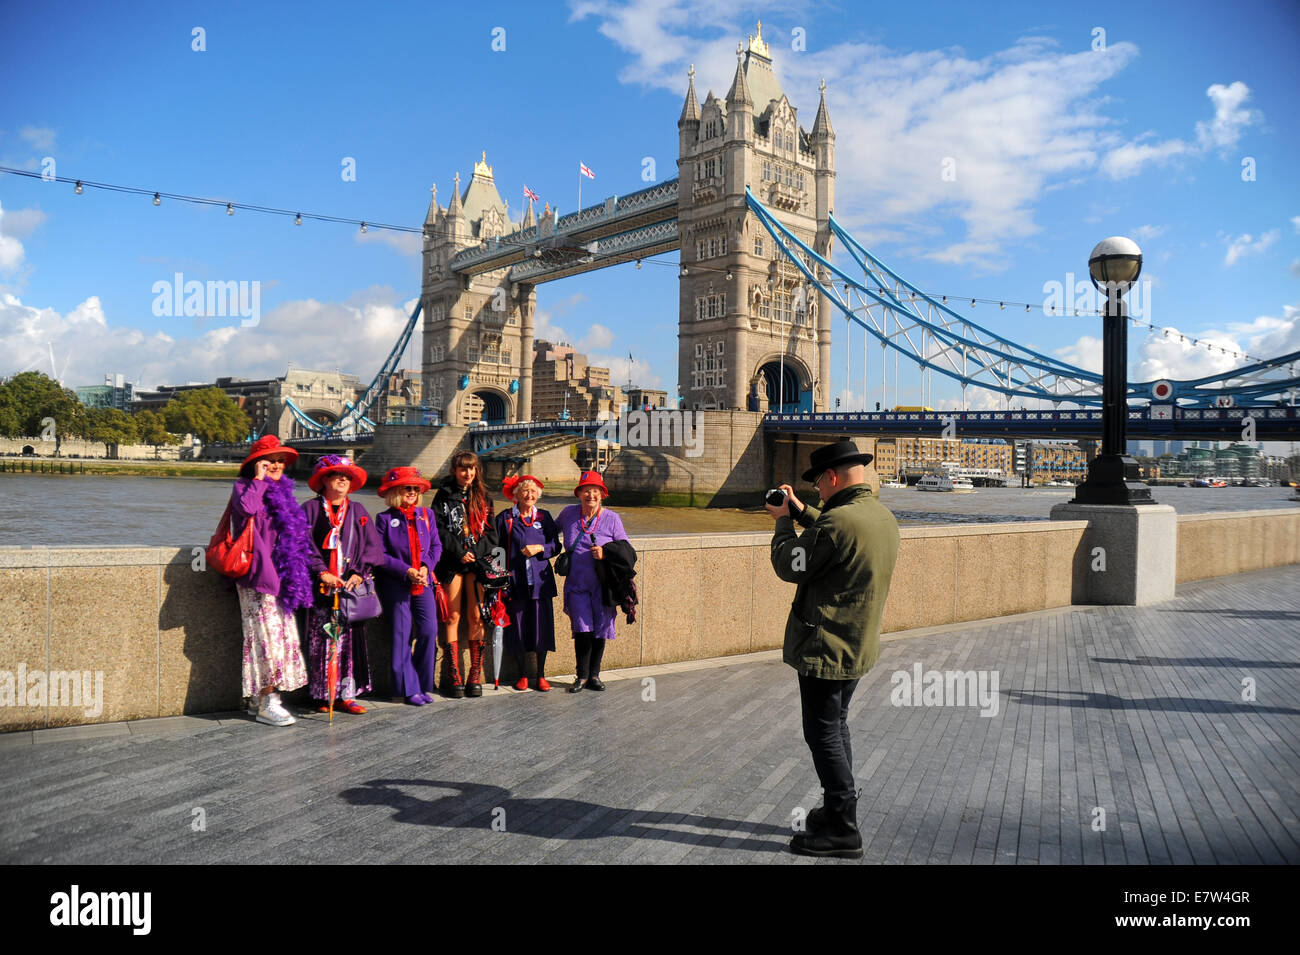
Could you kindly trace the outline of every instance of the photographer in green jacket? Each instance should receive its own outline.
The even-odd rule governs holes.
[[[878,659],[880,624],[901,538],[895,517],[871,492],[865,469],[874,456],[860,452],[851,440],[843,439],[812,452],[809,469],[801,476],[817,490],[823,505],[820,511],[802,504],[788,484],[779,486],[786,498],[776,505],[771,496],[765,505],[777,522],[771,548],[772,566],[780,579],[798,584],[785,631],[783,659],[798,672],[804,733],[824,795],[823,806],[807,815],[807,831],[795,834],[790,847],[796,854],[858,858],[864,854],[856,817],[857,804],[847,714],[858,681]],[[797,536],[795,522],[807,528]]]

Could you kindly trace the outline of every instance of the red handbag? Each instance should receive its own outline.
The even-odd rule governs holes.
[[[236,579],[247,575],[251,566],[254,542],[254,519],[250,517],[238,538],[232,538],[230,531],[231,508],[228,504],[219,524],[209,543],[205,556],[207,563],[225,576]]]

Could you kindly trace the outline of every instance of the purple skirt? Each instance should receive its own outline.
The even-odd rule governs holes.
[[[339,678],[336,699],[351,699],[372,689],[368,664],[364,622],[351,627],[342,627],[339,657]],[[308,612],[307,636],[308,640],[308,681],[310,695],[319,701],[328,699],[327,663],[328,641],[324,632],[324,625],[329,622],[331,611],[312,608]]]
[[[506,628],[504,635],[505,650],[514,654],[541,651],[555,651],[552,597],[537,599],[512,599],[513,610],[511,614],[512,626]]]

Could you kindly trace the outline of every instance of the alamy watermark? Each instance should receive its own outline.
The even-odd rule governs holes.
[[[922,663],[916,662],[911,671],[897,670],[891,676],[892,689],[889,702],[895,706],[980,706],[980,717],[995,717],[999,710],[999,671],[977,670],[949,671],[923,670]]]
[[[687,457],[699,457],[703,452],[703,413],[670,409],[626,411],[617,418],[605,421],[594,435],[594,439],[633,448],[658,447],[683,448]]]
[[[50,896],[51,909],[49,919],[51,925],[65,927],[88,926],[128,926],[136,936],[150,935],[152,893],[147,891],[95,892],[81,890],[78,884],[73,884],[68,892],[56,892]]]
[[[82,707],[86,717],[99,717],[103,711],[104,671],[28,670],[26,662],[18,663],[17,671],[0,670],[0,706],[19,707]]]
[[[160,280],[152,284],[152,291],[155,296],[152,305],[153,314],[158,317],[219,317],[238,316],[242,318],[241,327],[253,327],[260,323],[260,281],[184,281],[183,273],[177,272],[172,280]]]
[[[1044,294],[1043,311],[1047,316],[1104,315],[1107,305],[1108,293],[1095,287],[1087,277],[1076,280],[1075,273],[1067,271],[1064,283],[1053,280],[1044,283],[1042,289]],[[1151,281],[1144,280],[1133,285],[1125,295],[1129,318],[1151,318]]]

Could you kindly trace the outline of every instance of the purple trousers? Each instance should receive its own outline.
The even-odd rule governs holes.
[[[391,626],[392,638],[393,695],[407,697],[420,693],[435,691],[435,682],[438,629],[437,599],[431,587],[418,596],[405,595],[384,601]]]

